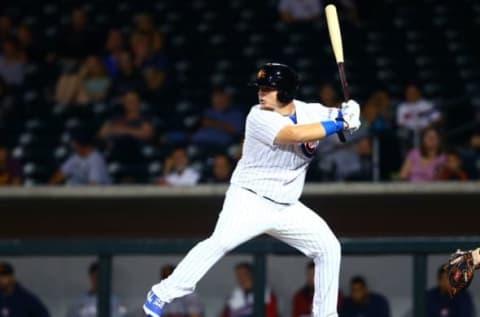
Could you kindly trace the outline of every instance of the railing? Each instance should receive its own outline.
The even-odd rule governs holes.
[[[99,292],[98,309],[100,317],[110,316],[110,306],[109,302],[111,295],[112,257],[120,255],[161,255],[184,254],[198,242],[194,240],[152,240],[146,239],[88,240],[0,240],[0,255],[7,256],[55,255],[60,256],[97,255],[99,259]],[[341,239],[343,255],[413,255],[413,308],[414,317],[424,316],[425,306],[425,296],[427,269],[427,255],[450,253],[458,248],[469,249],[477,247],[480,241],[480,237],[457,237],[427,238],[422,237],[402,238],[377,238],[353,239],[347,238]],[[255,287],[254,293],[255,301],[255,317],[264,317],[263,291],[266,281],[266,256],[270,254],[281,255],[301,255],[298,251],[278,241],[267,238],[260,238],[244,244],[232,251],[233,254],[246,254],[253,255],[254,259]]]

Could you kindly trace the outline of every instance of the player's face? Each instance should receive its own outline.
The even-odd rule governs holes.
[[[278,91],[273,88],[270,87],[260,86],[258,90],[258,93],[259,103],[261,106],[261,108],[266,109],[273,110],[279,107],[279,103],[277,99],[277,97]]]

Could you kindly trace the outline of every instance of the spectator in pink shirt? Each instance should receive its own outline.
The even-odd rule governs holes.
[[[438,174],[445,162],[445,156],[442,149],[440,136],[438,131],[432,127],[428,127],[421,132],[421,143],[419,148],[416,148],[410,151],[404,162],[400,172],[400,177],[402,180],[406,180],[414,182],[425,181],[432,181],[438,178]]]

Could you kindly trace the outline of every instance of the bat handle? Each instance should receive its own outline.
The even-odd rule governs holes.
[[[343,93],[344,97],[344,100],[347,101],[350,99],[350,95],[344,67],[344,63],[340,62],[339,64],[338,62],[339,75]],[[337,134],[340,141],[340,142],[345,143],[346,139],[343,131],[339,131]]]

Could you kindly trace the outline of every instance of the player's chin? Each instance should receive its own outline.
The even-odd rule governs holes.
[[[264,110],[272,110],[275,108],[263,102],[260,102],[260,108]]]

